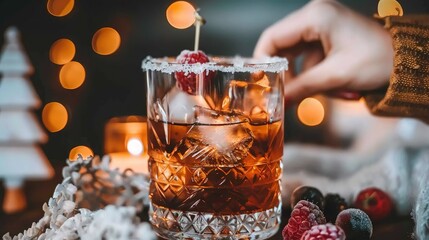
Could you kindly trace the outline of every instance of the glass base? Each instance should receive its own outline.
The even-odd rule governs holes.
[[[150,209],[149,216],[153,227],[159,236],[169,239],[199,239],[203,240],[208,239],[264,239],[271,237],[278,231],[281,217],[281,204],[271,209],[253,213],[234,215],[218,215],[211,213],[173,210],[150,203]]]

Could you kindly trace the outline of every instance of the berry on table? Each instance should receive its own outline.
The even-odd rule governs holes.
[[[175,77],[177,81],[177,86],[181,89],[189,94],[196,95],[197,81],[201,76],[204,80],[198,82],[204,84],[211,80],[213,76],[214,72],[208,72],[204,71],[200,74],[192,72],[182,71],[178,71],[180,72],[175,72]],[[199,50],[197,51],[183,50],[176,59],[176,63],[186,64],[190,64],[205,63],[209,62],[209,58],[203,51]]]
[[[347,204],[344,198],[337,194],[328,193],[325,197],[325,202],[324,215],[327,221],[328,222],[335,223],[336,218],[339,213],[347,208]]]
[[[289,219],[288,223],[283,230],[282,233],[284,240],[300,240],[300,239],[304,232],[308,230],[313,226],[326,223],[323,213],[318,206],[312,203],[305,200],[302,200],[297,203],[292,211],[291,216]]]
[[[300,240],[345,240],[346,236],[343,230],[339,227],[330,223],[318,225],[311,227],[311,229],[306,231],[303,235]]]
[[[336,225],[343,229],[346,235],[346,240],[368,240],[371,238],[373,230],[373,226],[371,221],[369,217],[366,213],[359,209],[350,208],[340,212],[337,217],[335,224]]]
[[[360,209],[364,211],[370,217],[372,221],[378,221],[382,220],[388,216],[389,216],[392,211],[393,207],[393,203],[389,195],[382,190],[374,187],[368,188],[363,190],[358,194],[354,203],[355,207]]]
[[[323,210],[324,208],[325,201],[323,195],[317,188],[309,186],[301,186],[296,188],[293,192],[291,196],[291,205],[292,209],[300,200],[306,200],[315,204],[319,207],[319,209]]]

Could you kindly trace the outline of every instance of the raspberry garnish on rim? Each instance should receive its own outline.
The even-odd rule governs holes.
[[[176,72],[175,77],[177,81],[177,86],[181,89],[189,94],[194,95],[196,94],[197,82],[197,78],[199,77],[203,78],[203,83],[209,82],[213,76],[213,72],[209,72],[203,71],[203,73],[199,74],[191,72]],[[187,50],[183,50],[176,59],[177,62],[183,64],[188,64],[205,63],[209,62],[209,58],[207,56],[204,52],[200,50],[194,51]]]
[[[199,14],[197,10],[195,13],[195,22],[194,24],[196,28],[195,35],[194,51],[187,50],[183,50],[176,59],[177,63],[185,64],[189,64],[206,63],[210,61],[207,55],[203,51],[199,50],[198,51],[199,43],[200,27],[206,22]],[[177,81],[177,86],[181,89],[189,94],[195,95],[198,82],[203,84],[210,80],[213,76],[213,72],[203,71],[200,75],[192,72],[176,72],[175,77]],[[203,79],[201,81],[198,77]]]

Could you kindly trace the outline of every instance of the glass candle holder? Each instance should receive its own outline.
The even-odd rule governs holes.
[[[148,174],[148,168],[147,164],[148,156],[147,125],[146,118],[141,116],[126,116],[122,117],[114,117],[108,121],[105,127],[105,137],[104,148],[105,154],[109,154],[111,162],[110,165],[113,168],[118,168],[122,171],[129,168],[136,172]]]

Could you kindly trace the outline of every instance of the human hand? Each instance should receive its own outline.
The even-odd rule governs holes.
[[[289,73],[293,76],[285,84],[285,98],[292,100],[299,100],[318,93],[326,93],[353,99],[356,95],[355,91],[373,90],[387,85],[389,77],[393,69],[393,53],[392,40],[389,32],[376,22],[353,11],[334,0],[313,0],[301,9],[293,13],[266,29],[261,36],[254,50],[254,57],[258,57],[276,55],[289,57],[291,64]],[[296,76],[293,71],[295,58],[301,54],[304,56],[301,72]]]

